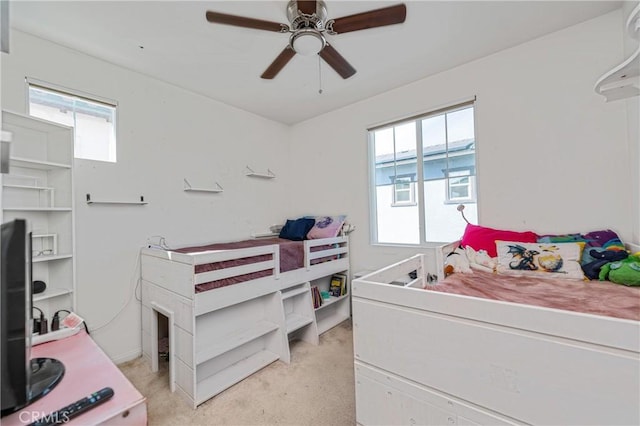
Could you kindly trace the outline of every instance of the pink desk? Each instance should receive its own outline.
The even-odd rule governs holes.
[[[31,358],[44,357],[56,358],[65,365],[65,376],[50,393],[27,407],[1,419],[2,426],[28,424],[52,412],[62,408],[105,387],[111,387],[114,391],[114,396],[102,404],[74,418],[66,424],[73,425],[147,425],[147,415],[145,399],[89,336],[83,330],[76,335],[60,340],[37,345],[32,348]]]

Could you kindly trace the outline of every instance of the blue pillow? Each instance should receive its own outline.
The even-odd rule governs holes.
[[[294,241],[300,241],[305,239],[307,234],[311,228],[315,225],[315,219],[302,218],[294,220],[287,220],[279,235],[280,238],[287,239]]]

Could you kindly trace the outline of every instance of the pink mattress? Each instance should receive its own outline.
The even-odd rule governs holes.
[[[513,277],[475,270],[473,274],[456,273],[449,276],[441,283],[426,288],[429,290],[490,299],[545,307],[640,321],[640,287],[629,287],[606,281],[584,281],[561,279],[545,279],[526,277]]]
[[[283,273],[304,267],[304,246],[302,241],[294,241],[278,238],[266,238],[224,243],[220,243],[177,249],[173,251],[181,253],[192,253],[213,250],[227,250],[248,248],[279,244],[280,272]],[[195,286],[197,293],[273,275],[274,271],[270,269],[204,283]],[[272,255],[261,255],[244,258],[199,265],[195,265],[195,274],[228,268],[243,265],[271,260]],[[327,246],[312,247],[312,251],[325,250]],[[316,260],[313,264],[330,259],[325,258]]]

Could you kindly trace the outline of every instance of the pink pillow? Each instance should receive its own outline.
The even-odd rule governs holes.
[[[532,243],[537,242],[537,234],[529,231],[521,232],[494,229],[471,224],[467,224],[461,243],[463,247],[469,246],[476,250],[486,250],[490,257],[497,257],[496,240],[515,242]]]
[[[314,226],[307,234],[307,239],[332,238],[338,236],[342,226],[347,216],[323,216],[321,217],[315,217],[316,221]]]

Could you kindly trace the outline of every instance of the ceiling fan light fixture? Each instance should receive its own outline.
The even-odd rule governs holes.
[[[314,29],[303,29],[295,32],[290,39],[290,47],[298,54],[305,56],[317,55],[326,45],[326,41],[321,33]]]

